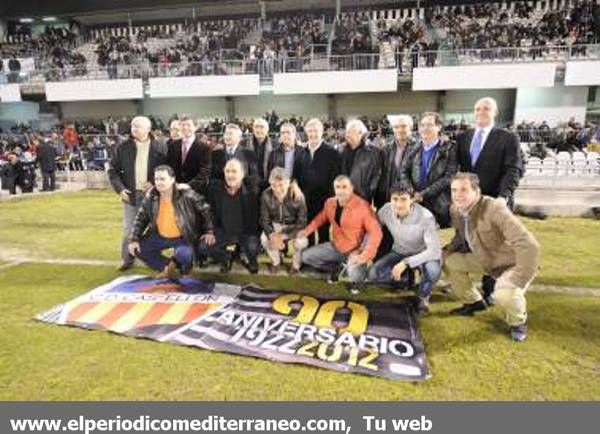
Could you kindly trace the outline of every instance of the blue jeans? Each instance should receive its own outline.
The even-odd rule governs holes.
[[[376,262],[371,268],[369,272],[369,280],[375,283],[387,285],[397,288],[400,286],[398,281],[394,280],[392,276],[392,270],[394,266],[409,255],[402,255],[394,251],[391,251]],[[441,273],[441,266],[440,261],[434,260],[420,265],[418,268],[421,273],[421,281],[416,294],[420,297],[430,297],[432,286],[439,280]]]
[[[347,255],[342,254],[335,248],[331,242],[322,243],[304,250],[302,254],[302,263],[306,264],[314,268],[331,272],[335,270],[338,266],[347,260]],[[352,282],[360,283],[364,281],[367,274],[367,265],[363,263],[359,265],[353,265],[346,268],[348,279]]]
[[[183,238],[165,238],[156,233],[151,233],[140,241],[140,252],[137,256],[151,268],[157,271],[162,271],[168,263],[169,259],[162,255],[162,251],[170,248],[174,248],[174,253],[173,258],[178,266],[182,274],[188,274],[191,269],[193,264],[194,252],[193,247],[186,242]]]

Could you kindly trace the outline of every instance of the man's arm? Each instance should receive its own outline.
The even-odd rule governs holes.
[[[514,196],[514,192],[518,186],[523,168],[523,162],[521,157],[521,153],[519,140],[516,135],[508,133],[503,164],[503,173],[500,181],[499,196],[508,199]]]
[[[109,180],[112,186],[116,193],[121,194],[122,191],[127,189],[126,188],[121,177],[121,172],[122,168],[121,163],[121,151],[122,147],[120,146],[115,150],[115,154],[109,162],[108,174]]]
[[[212,161],[210,149],[206,146],[201,146],[201,152],[199,157],[198,166],[198,172],[194,178],[189,182],[190,187],[196,191],[200,193],[205,192],[208,185],[209,179],[211,172]]]
[[[428,216],[424,222],[425,229],[424,230],[424,240],[426,247],[426,249],[419,253],[406,258],[405,261],[410,268],[415,268],[427,262],[435,260],[440,260],[441,256],[441,246],[439,237],[436,226],[435,218]]]
[[[382,230],[378,220],[369,205],[365,218],[364,223],[366,230],[366,235],[368,238],[366,246],[361,252],[359,256],[365,262],[371,261],[376,255],[383,236]]]
[[[150,209],[152,205],[152,197],[148,196],[145,196],[139,209],[136,215],[132,229],[129,239],[130,242],[139,242],[141,238],[148,226],[150,222]]]
[[[426,198],[435,198],[445,190],[449,190],[451,179],[458,170],[456,146],[454,143],[449,143],[446,150],[448,154],[448,161],[443,176],[421,191],[421,194]],[[439,148],[437,152],[441,152]]]

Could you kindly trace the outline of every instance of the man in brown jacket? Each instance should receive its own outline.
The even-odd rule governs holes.
[[[513,215],[504,202],[481,194],[477,174],[459,172],[452,178],[451,187],[452,203],[451,210],[451,220],[456,232],[454,238],[443,250],[444,270],[456,296],[463,302],[463,306],[452,311],[454,315],[471,316],[476,312],[487,309],[481,294],[474,286],[473,280],[485,273],[496,278],[495,295],[497,305],[504,309],[512,338],[517,341],[523,341],[527,337],[525,292],[534,278],[538,268],[539,258],[539,243],[517,217]]]

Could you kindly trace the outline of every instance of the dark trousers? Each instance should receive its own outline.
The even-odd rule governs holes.
[[[183,274],[188,274],[192,267],[194,255],[193,247],[182,238],[165,238],[157,233],[151,233],[140,241],[140,252],[137,256],[152,269],[158,271],[162,271],[168,263],[169,259],[162,255],[162,251],[170,248],[174,248],[173,258]]]
[[[328,242],[330,239],[330,226],[327,222],[326,224],[322,225],[319,229],[312,234],[308,236],[309,246],[312,246]],[[322,209],[322,207],[316,207],[308,206],[307,213],[307,219],[309,223],[311,222]],[[317,239],[317,233],[318,235],[318,242]]]
[[[248,235],[247,234],[235,235],[226,234],[224,231],[217,229],[215,232],[215,242],[212,246],[208,246],[204,241],[200,241],[198,248],[198,253],[200,257],[205,257],[209,256],[219,263],[225,263],[231,259],[234,251],[238,249],[245,254],[250,263],[256,262],[260,249],[260,243],[259,236],[254,234]]]
[[[55,171],[47,172],[42,171],[42,179],[43,191],[54,191],[56,187],[56,178]]]

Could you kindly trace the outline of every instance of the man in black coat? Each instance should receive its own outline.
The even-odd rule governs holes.
[[[163,151],[156,141],[150,137],[151,122],[147,117],[137,116],[131,122],[131,138],[119,145],[109,163],[108,176],[113,189],[118,193],[123,204],[123,230],[121,244],[121,254],[122,262],[118,269],[122,272],[133,266],[134,258],[129,254],[128,247],[129,238],[137,212],[147,191],[151,188],[154,181],[154,169],[158,166],[164,164],[166,159]]]
[[[244,183],[258,194],[259,186],[259,177],[257,167],[257,158],[255,152],[251,149],[241,146],[242,130],[235,124],[227,124],[223,137],[225,147],[221,149],[215,149],[212,153],[212,168],[210,177],[211,182],[224,180],[224,169],[228,161],[235,158],[241,162],[244,170]]]
[[[199,194],[205,194],[207,190],[211,168],[211,151],[209,147],[198,140],[195,135],[196,127],[194,119],[190,116],[186,115],[180,118],[179,123],[181,134],[181,139],[172,141],[169,145],[167,152],[167,164],[174,169],[176,176],[176,182],[182,184],[187,184]]]
[[[492,98],[486,97],[477,101],[474,107],[475,121],[475,127],[457,138],[458,152],[458,162],[460,171],[478,174],[482,194],[496,198],[502,198],[510,209],[513,209],[515,192],[524,171],[519,139],[516,135],[504,129],[495,126],[495,119],[498,113],[497,102]],[[487,305],[494,305],[493,294],[495,280],[490,276],[485,275],[482,280],[483,298]]]
[[[208,200],[211,207],[214,235],[207,235],[201,240],[198,250],[200,257],[212,256],[220,265],[220,273],[226,273],[230,270],[234,252],[237,250],[245,254],[247,260],[244,264],[252,274],[256,274],[258,270],[257,256],[260,250],[259,231],[259,209],[258,198],[255,191],[243,183],[244,174],[243,163],[235,158],[231,158],[226,164],[224,170],[224,180],[216,180],[209,185]]]
[[[272,170],[276,167],[284,168],[289,178],[298,182],[299,177],[301,177],[304,170],[304,166],[309,163],[309,153],[307,149],[298,145],[296,139],[296,129],[294,125],[290,123],[283,123],[280,128],[280,135],[279,146],[275,147],[270,154],[267,166],[267,174],[270,176]]]
[[[399,183],[401,170],[411,153],[415,144],[412,134],[413,122],[412,117],[408,115],[402,115],[395,119],[392,123],[394,134],[394,140],[382,150],[382,172],[374,202],[378,209],[390,201],[390,195],[391,187]]]
[[[341,162],[341,173],[348,176],[351,180],[354,187],[354,192],[360,196],[369,203],[371,203],[377,190],[381,176],[382,170],[382,157],[381,152],[377,147],[366,145],[367,128],[361,120],[353,120],[347,123],[345,132],[347,145],[342,153]]]
[[[475,105],[475,127],[457,138],[458,152],[458,162],[460,171],[478,174],[482,194],[497,198],[503,198],[511,210],[514,206],[514,195],[523,171],[523,164],[519,140],[516,135],[502,128],[496,127],[494,122],[498,112],[496,101],[490,97],[480,99]]]
[[[268,163],[270,154],[274,148],[274,145],[269,136],[269,124],[264,118],[256,118],[253,123],[253,133],[246,144],[246,148],[251,149],[255,152],[257,163],[257,173],[259,180],[259,186],[261,191],[268,187],[268,179],[269,175],[268,170]]]
[[[440,228],[447,228],[451,225],[449,208],[451,204],[450,193],[450,184],[452,176],[457,172],[457,165],[456,148],[454,143],[443,139],[440,134],[443,125],[439,114],[434,112],[424,112],[419,123],[420,142],[414,148],[402,170],[401,177],[401,184],[406,187],[410,187],[415,191],[414,200],[429,210],[435,217]]]
[[[37,161],[41,170],[43,187],[42,191],[55,191],[55,179],[56,159],[57,155],[55,146],[51,142],[49,138],[47,138],[38,146],[37,155]]]
[[[307,151],[307,164],[304,164],[298,178],[298,183],[306,199],[308,222],[312,220],[323,208],[326,200],[334,195],[333,186],[333,181],[340,173],[340,165],[341,161],[340,154],[330,146],[324,143],[322,139],[323,131],[323,125],[319,119],[314,118],[307,121],[304,127],[308,142]],[[329,241],[329,225],[325,224],[318,229],[318,242],[323,243]],[[316,245],[315,235],[310,235],[309,239],[310,245]]]

